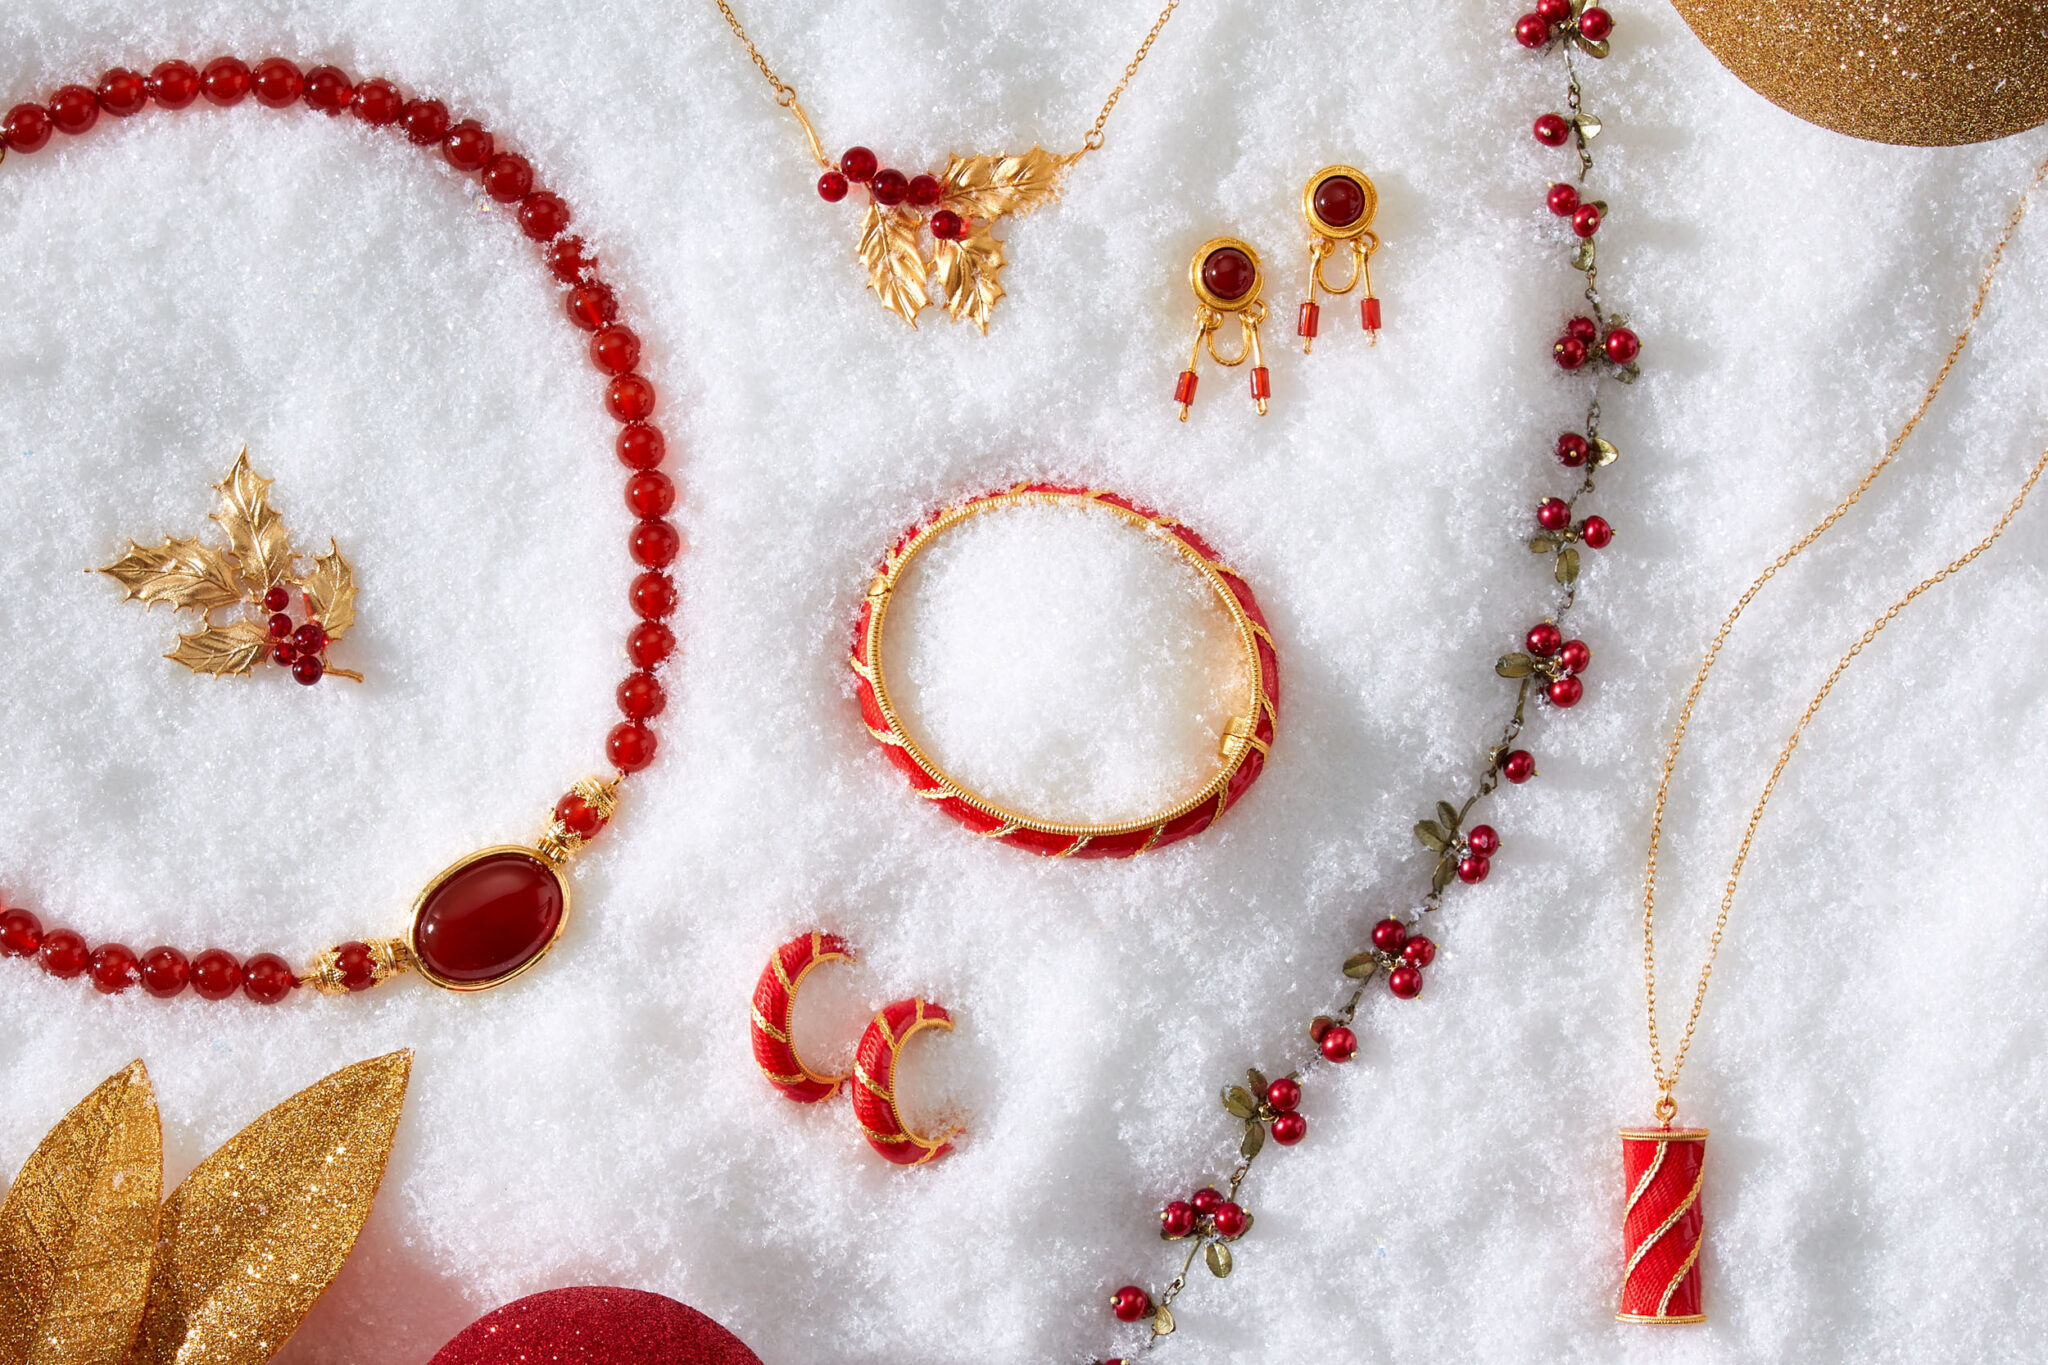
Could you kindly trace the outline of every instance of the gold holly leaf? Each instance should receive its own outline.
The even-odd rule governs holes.
[[[290,574],[292,554],[289,535],[276,511],[269,504],[267,493],[272,481],[257,476],[250,468],[245,447],[225,480],[215,486],[221,497],[220,506],[211,516],[225,531],[244,578],[254,585],[258,593],[282,581]]]
[[[26,1163],[0,1211],[0,1365],[119,1365],[125,1359],[148,1297],[162,1179],[161,1129],[151,1088],[144,1065],[138,1060],[102,1084],[53,1128]]]
[[[387,1163],[407,1084],[412,1054],[403,1050],[337,1071],[264,1114],[197,1167],[162,1206],[155,1278],[129,1365],[261,1365],[280,1350],[341,1268],[367,1218]]]
[[[174,610],[189,609],[204,613],[243,600],[232,563],[223,554],[192,539],[167,538],[161,547],[144,547],[131,540],[128,550],[111,564],[97,570],[121,584],[127,592],[123,600],[140,600],[149,608],[160,602],[169,603]]]
[[[330,641],[338,641],[355,622],[354,601],[356,593],[353,568],[330,539],[330,552],[315,557],[313,573],[303,585],[312,616],[319,620]]]
[[[943,182],[942,205],[980,223],[1006,214],[1020,216],[1056,199],[1066,170],[1080,158],[1081,152],[1060,156],[1035,145],[1027,154],[1009,156],[951,157]]]
[[[985,336],[992,307],[1005,293],[996,275],[1006,263],[1001,242],[993,237],[985,220],[976,220],[966,240],[940,240],[935,245],[935,263],[946,309],[956,322],[964,317],[976,322]]]
[[[243,620],[220,626],[208,626],[195,633],[180,635],[178,646],[165,657],[198,673],[214,676],[240,675],[248,673],[269,648],[271,642],[263,623]]]
[[[931,267],[920,252],[924,235],[920,220],[871,203],[863,219],[858,254],[870,275],[868,287],[876,291],[883,305],[915,327],[917,314],[931,302],[926,283]]]

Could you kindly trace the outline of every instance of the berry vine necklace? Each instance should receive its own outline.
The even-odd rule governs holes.
[[[303,70],[280,56],[250,65],[230,55],[200,67],[168,60],[148,74],[111,69],[93,86],[66,84],[45,103],[17,104],[0,124],[0,162],[91,131],[103,115],[122,120],[150,109],[227,108],[250,102],[278,112],[298,108],[394,131],[480,187],[538,250],[542,263],[562,287],[567,318],[590,336],[589,358],[603,377],[605,408],[620,424],[614,450],[628,470],[624,501],[635,519],[627,544],[639,571],[628,592],[637,621],[626,642],[632,670],[616,690],[621,719],[604,746],[614,775],[575,782],[532,845],[504,844],[471,854],[444,870],[418,895],[404,936],[346,942],[317,953],[303,971],[270,952],[243,959],[216,947],[192,954],[164,945],[139,954],[117,941],[91,947],[76,930],[46,927],[34,912],[0,905],[0,956],[33,957],[54,977],[88,976],[99,992],[113,994],[141,985],[149,994],[278,1003],[304,984],[331,995],[361,991],[402,972],[416,971],[437,986],[458,991],[486,990],[526,971],[553,946],[566,924],[570,898],[564,867],[613,817],[624,777],[648,766],[657,749],[650,723],[666,706],[657,672],[676,647],[668,625],[677,594],[667,570],[679,554],[680,537],[668,520],[676,489],[661,469],[667,444],[655,424],[656,389],[637,370],[642,342],[618,320],[618,304],[581,237],[566,235],[573,217],[565,200],[537,183],[533,166],[474,119],[455,120],[439,100],[407,97],[386,79],[355,81],[333,66]],[[217,610],[260,607],[274,616],[205,627],[171,656],[200,672],[248,674],[265,656],[307,684],[326,671],[319,653],[352,622],[352,573],[337,551],[317,563],[304,591],[310,619],[286,637],[290,550],[265,491],[243,458],[224,484],[222,520],[241,576],[260,579],[245,602],[223,555],[192,540],[168,541],[162,552],[135,548],[107,569],[135,598]],[[212,565],[218,596],[188,592],[194,565]]]
[[[887,166],[866,146],[853,146],[833,162],[793,88],[778,75],[746,32],[728,0],[715,0],[721,14],[783,107],[797,120],[821,173],[816,188],[825,202],[840,203],[857,183],[866,189],[869,201],[861,223],[857,253],[880,304],[916,328],[918,315],[935,301],[930,285],[935,273],[942,305],[954,321],[972,320],[985,336],[992,310],[1005,293],[998,277],[1007,260],[992,228],[998,218],[1020,216],[1056,199],[1067,171],[1087,154],[1103,147],[1105,124],[1181,0],[1168,0],[1102,106],[1079,151],[1054,154],[1037,145],[1021,155],[952,155],[943,174],[910,176]]]

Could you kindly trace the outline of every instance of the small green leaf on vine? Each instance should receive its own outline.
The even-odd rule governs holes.
[[[1258,1108],[1244,1087],[1232,1086],[1225,1089],[1222,1093],[1223,1106],[1233,1115],[1242,1119],[1251,1119]]]
[[[1449,834],[1434,820],[1424,820],[1415,824],[1414,831],[1417,840],[1434,851],[1442,852],[1449,845]]]
[[[1579,572],[1579,553],[1575,547],[1566,547],[1559,552],[1555,570],[1556,582],[1570,587],[1575,582]]]
[[[1496,665],[1497,675],[1507,678],[1518,678],[1530,676],[1535,670],[1535,660],[1526,653],[1516,652],[1501,656]]]
[[[1380,967],[1377,955],[1370,951],[1356,954],[1346,960],[1342,972],[1348,979],[1367,979],[1374,975]]]
[[[1212,1275],[1219,1279],[1229,1276],[1234,1266],[1234,1258],[1229,1248],[1220,1241],[1209,1243],[1205,1253],[1205,1260]]]
[[[1255,1159],[1263,1147],[1266,1134],[1265,1125],[1253,1119],[1247,1124],[1240,1148],[1242,1157],[1247,1160]]]

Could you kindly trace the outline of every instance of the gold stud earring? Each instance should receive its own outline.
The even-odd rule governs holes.
[[[1299,311],[1298,334],[1304,339],[1304,354],[1310,353],[1319,325],[1320,309],[1315,297],[1318,287],[1332,295],[1345,295],[1362,283],[1361,324],[1375,347],[1381,327],[1380,300],[1374,295],[1370,275],[1370,258],[1381,242],[1370,226],[1377,209],[1377,191],[1372,181],[1356,168],[1334,164],[1315,172],[1303,189],[1303,210],[1311,235],[1308,298]],[[1353,271],[1341,287],[1330,284],[1324,273],[1325,263],[1341,242],[1350,244]]]
[[[1188,368],[1179,375],[1174,398],[1180,406],[1180,420],[1186,422],[1197,385],[1196,366],[1204,349],[1217,364],[1230,368],[1252,360],[1250,388],[1259,414],[1267,414],[1271,377],[1264,363],[1259,328],[1268,314],[1262,298],[1263,276],[1258,254],[1249,244],[1235,238],[1223,237],[1207,241],[1193,257],[1190,268],[1190,282],[1198,301],[1196,334]],[[1237,353],[1227,358],[1215,349],[1215,336],[1229,315],[1238,319],[1241,343]]]

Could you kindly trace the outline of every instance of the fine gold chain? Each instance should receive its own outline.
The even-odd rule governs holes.
[[[1668,1073],[1664,1068],[1657,1019],[1654,927],[1654,907],[1661,833],[1668,793],[1699,694],[1737,620],[1766,583],[1852,509],[1896,457],[1940,393],[1973,333],[2008,245],[2026,213],[2030,199],[2048,176],[2048,162],[2042,163],[2020,199],[1990,257],[1966,323],[1917,408],[1853,491],[1757,577],[1723,620],[1686,695],[1668,748],[1654,806],[1644,884],[1643,959],[1647,1023],[1653,1070],[1658,1086],[1657,1117],[1667,1124],[1677,1111],[1672,1095],[1693,1039],[1738,884],[1766,805],[1810,722],[1850,664],[1914,599],[1971,563],[2002,535],[2048,467],[2048,451],[2037,460],[2009,507],[1983,540],[1893,603],[1837,662],[1788,737],[1751,812],[1727,881],[1683,1035]]]
[[[777,74],[748,34],[728,0],[715,0],[717,7],[736,37],[746,49],[754,64],[774,91],[777,105],[790,109],[799,119],[821,165],[827,164],[816,133],[797,101],[796,90]],[[1104,128],[1113,110],[1181,1],[1168,0],[1105,101],[1083,143],[1083,153],[1099,149],[1104,143]]]

